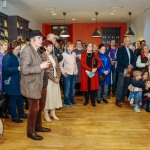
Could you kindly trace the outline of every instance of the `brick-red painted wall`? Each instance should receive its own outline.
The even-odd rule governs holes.
[[[46,37],[48,34],[52,32],[52,27],[50,25],[46,24],[42,24],[42,35]]]
[[[69,27],[68,31],[70,35],[69,40],[70,41],[74,43],[75,45],[76,40],[80,39],[81,40],[84,42],[91,42],[97,45],[101,43],[102,42],[102,38],[94,38],[91,36],[94,31],[96,27],[95,23],[76,23],[72,24],[69,24],[68,29]],[[121,40],[122,42],[127,28],[127,24],[125,23],[98,23],[97,25],[100,32],[102,32],[101,29],[103,27],[121,27]],[[52,30],[51,25],[46,24],[42,24],[42,32],[44,36],[45,36],[51,32]]]

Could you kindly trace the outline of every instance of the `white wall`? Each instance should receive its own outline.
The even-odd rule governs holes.
[[[16,15],[21,17],[29,21],[30,21],[29,26],[29,28],[35,30],[36,29],[41,30],[41,23],[37,22],[35,19],[28,15],[22,10],[21,10],[18,8],[17,8],[13,5],[8,2],[7,3],[7,8],[2,8],[0,5],[0,12],[1,12],[10,16]]]
[[[145,26],[144,35],[144,39],[146,40],[147,44],[147,46],[148,44],[150,48],[150,14],[148,14],[146,18]]]
[[[136,31],[136,41],[140,40],[144,40],[142,39],[146,40],[147,43],[150,47],[150,28],[149,30],[150,24],[150,9],[148,10],[134,19],[133,21],[132,19],[132,24],[134,24]]]

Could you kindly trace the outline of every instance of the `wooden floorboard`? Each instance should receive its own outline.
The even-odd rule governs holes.
[[[109,104],[101,103],[103,104],[98,104],[95,108],[91,106],[91,103],[87,106],[83,106],[83,101],[84,101],[82,97],[76,97],[77,106],[73,107],[64,107],[57,111],[57,115],[62,121],[55,121],[54,119],[52,123],[48,123],[43,120],[43,127],[49,127],[53,130],[49,133],[38,133],[45,138],[41,141],[36,141],[26,138],[26,120],[21,124],[17,124],[10,121],[10,119],[3,120],[5,127],[4,135],[0,141],[0,150],[150,150],[150,113],[145,112],[145,110],[141,109],[142,113],[137,113],[133,111],[133,108],[129,107],[129,105],[125,104],[123,109],[119,108],[115,106],[115,98],[109,98]]]

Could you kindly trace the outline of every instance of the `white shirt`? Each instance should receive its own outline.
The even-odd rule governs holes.
[[[141,56],[139,55],[136,62],[136,66],[140,68],[141,68],[145,67],[145,63],[141,63]],[[148,66],[148,71],[150,75],[150,66]],[[148,56],[148,62],[150,59],[150,52]]]
[[[128,49],[125,45],[129,59],[129,66],[130,64],[130,58],[131,60],[130,52],[129,47]]]

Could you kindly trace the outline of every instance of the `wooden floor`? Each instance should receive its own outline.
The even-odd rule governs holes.
[[[4,136],[0,140],[0,150],[62,150],[150,150],[150,113],[145,112],[143,109],[141,113],[135,113],[132,108],[125,104],[123,109],[119,108],[114,105],[116,99],[114,98],[109,99],[109,104],[104,104],[106,103],[98,104],[94,109],[90,104],[87,106],[83,106],[83,98],[79,97],[76,97],[77,107],[64,107],[57,111],[57,115],[62,121],[55,121],[55,120],[51,123],[47,123],[43,120],[43,127],[49,127],[53,130],[49,133],[39,133],[45,138],[41,141],[36,141],[26,138],[26,119],[23,124],[17,124],[10,121],[10,119],[4,120],[5,128]]]

